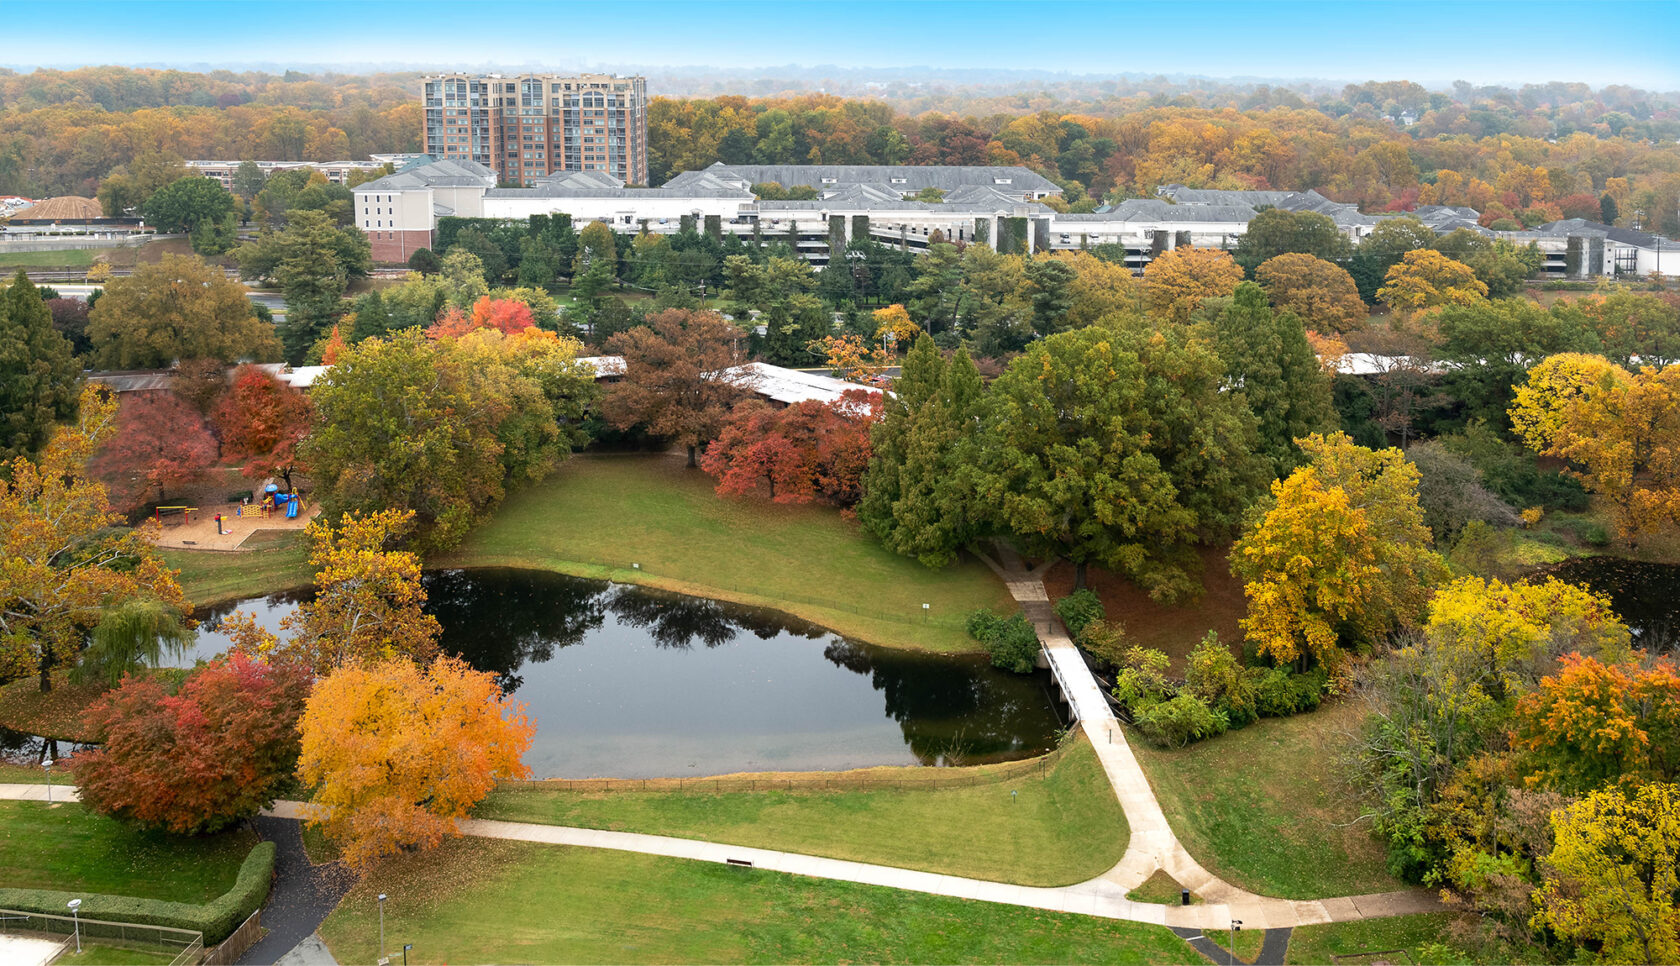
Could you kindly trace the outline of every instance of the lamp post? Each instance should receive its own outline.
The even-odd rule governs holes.
[[[51,768],[55,761],[50,757],[45,757],[42,762],[42,766],[45,772],[47,788],[47,801],[50,806],[53,801],[52,796],[51,773]]]
[[[74,927],[75,944],[78,954],[82,952],[79,935],[79,907],[82,903],[82,899],[73,899],[68,902],[68,908],[72,912]]]
[[[381,893],[377,896],[379,912],[379,939],[380,959],[382,963],[386,961],[385,949],[384,906],[385,902],[388,897],[386,893]]]
[[[413,948],[411,943],[403,945],[403,960],[404,966],[408,966],[408,952]]]
[[[1230,945],[1228,948],[1228,966],[1234,963],[1234,957],[1235,933],[1240,930],[1242,924],[1241,920],[1232,919],[1230,922]]]

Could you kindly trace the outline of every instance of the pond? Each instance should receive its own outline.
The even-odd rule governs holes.
[[[430,610],[443,625],[443,648],[493,672],[534,717],[539,730],[525,760],[537,778],[699,776],[744,771],[831,770],[883,765],[970,764],[1027,757],[1049,751],[1060,724],[1047,673],[1017,675],[995,670],[983,658],[915,653],[857,643],[776,612],[541,572],[495,569],[431,571],[424,576]],[[240,609],[273,631],[306,595],[292,593],[240,601],[205,611],[195,648],[176,660],[187,665],[227,649],[219,619]]]
[[[1602,556],[1572,559],[1549,569],[1547,573],[1561,580],[1586,586],[1610,598],[1613,607],[1633,632],[1635,646],[1656,653],[1672,653],[1680,649],[1680,565],[1648,563],[1615,557]]]

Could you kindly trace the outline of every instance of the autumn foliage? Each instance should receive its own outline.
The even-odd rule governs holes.
[[[439,315],[435,323],[425,331],[430,338],[459,337],[477,329],[494,329],[510,336],[536,325],[530,306],[524,302],[512,299],[495,299],[484,295],[474,303],[470,315],[456,307],[445,308]]]
[[[1310,330],[1325,333],[1343,333],[1363,328],[1369,311],[1360,297],[1352,276],[1340,266],[1308,254],[1286,253],[1267,260],[1256,269],[1256,280],[1262,285],[1274,307],[1295,313]]]
[[[89,472],[107,483],[114,507],[131,511],[156,500],[161,500],[202,479],[218,457],[218,447],[201,413],[171,392],[128,394],[121,402],[115,434],[89,464]]]
[[[1145,267],[1142,284],[1145,302],[1153,318],[1185,323],[1206,298],[1230,296],[1244,279],[1243,272],[1229,253],[1214,249],[1182,247],[1161,253]]]
[[[1607,662],[1575,653],[1565,656],[1557,673],[1543,678],[1537,690],[1523,696],[1516,707],[1514,745],[1526,754],[1531,781],[1577,793],[1613,782],[1672,781],[1680,777],[1680,673],[1671,659],[1663,658],[1645,666],[1629,662]]]
[[[520,761],[536,730],[521,706],[509,703],[490,672],[475,671],[458,658],[439,657],[426,668],[407,660],[352,662],[318,681],[301,719],[302,751],[297,774],[312,790],[316,817],[309,820],[339,845],[344,860],[354,868],[366,868],[374,859],[408,848],[436,846],[501,779],[525,778],[530,772]]]
[[[212,832],[253,816],[273,803],[277,788],[290,777],[299,752],[297,724],[312,675],[297,662],[260,658],[237,649],[190,674],[177,694],[170,694],[157,677],[130,677],[86,710],[85,719],[102,744],[77,754],[73,766],[83,805],[95,811],[145,827],[185,834]]]
[[[237,369],[228,393],[223,396],[215,412],[215,421],[220,432],[225,458],[243,463],[244,476],[257,480],[279,474],[290,486],[292,470],[301,468],[297,445],[310,429],[313,409],[307,396],[285,385],[266,371],[247,365]]]
[[[770,498],[779,503],[806,503],[817,500],[848,508],[862,498],[861,479],[871,457],[870,428],[881,416],[881,393],[858,389],[846,391],[834,404],[808,400],[778,410],[754,401],[736,407],[716,441],[707,448],[700,466],[718,479],[717,491],[721,494],[745,494],[767,485]]]

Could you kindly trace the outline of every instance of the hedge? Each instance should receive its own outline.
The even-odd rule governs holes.
[[[203,933],[206,947],[212,946],[227,938],[241,923],[266,902],[272,882],[276,858],[276,844],[262,841],[254,847],[241,865],[235,884],[225,893],[209,902],[198,904],[120,896],[35,889],[0,888],[0,907],[23,912],[63,915],[70,899],[83,899],[79,912],[83,918],[194,930]]]

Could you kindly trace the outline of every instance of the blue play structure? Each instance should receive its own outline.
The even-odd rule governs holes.
[[[298,517],[300,509],[300,503],[297,493],[280,493],[277,484],[268,484],[264,489],[266,501],[271,502],[273,507],[277,510],[283,509],[285,517],[291,519]]]

